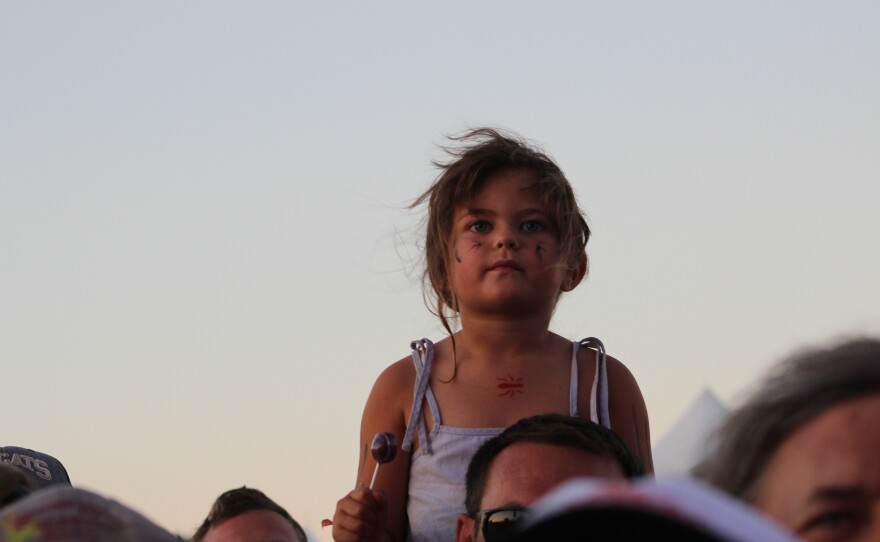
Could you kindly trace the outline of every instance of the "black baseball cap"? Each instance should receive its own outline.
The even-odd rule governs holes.
[[[36,488],[42,488],[57,484],[71,485],[70,479],[66,470],[60,461],[50,455],[26,448],[14,446],[0,447],[0,461],[17,468],[25,474],[33,483]]]

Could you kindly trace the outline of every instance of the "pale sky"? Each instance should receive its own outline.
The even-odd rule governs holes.
[[[655,443],[705,386],[733,405],[768,367],[794,349],[860,334],[880,334],[877,239],[880,228],[880,3],[866,2],[448,2],[432,5],[405,3],[179,2],[0,2],[0,340],[5,406],[0,443],[50,452],[65,464],[75,484],[118,499],[172,531],[190,536],[219,492],[245,484],[259,488],[287,508],[317,540],[330,540],[318,524],[354,484],[360,412],[374,379],[386,365],[406,355],[412,338],[443,338],[442,328],[421,303],[418,213],[405,208],[437,174],[429,165],[445,135],[483,124],[509,129],[537,142],[555,157],[572,182],[595,234],[589,245],[591,275],[558,306],[552,329],[572,339],[595,335],[636,375],[648,405]]]

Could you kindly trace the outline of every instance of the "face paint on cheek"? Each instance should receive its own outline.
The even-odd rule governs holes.
[[[474,250],[478,249],[482,246],[482,242],[474,242],[470,248],[469,250]],[[454,258],[457,263],[461,263],[462,261],[457,249],[454,252]]]

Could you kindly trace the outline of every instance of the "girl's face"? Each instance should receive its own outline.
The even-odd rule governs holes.
[[[573,288],[583,275],[560,266],[558,236],[551,219],[543,212],[537,188],[530,188],[535,175],[529,170],[502,170],[489,177],[467,208],[460,207],[456,209],[453,220],[453,252],[450,257],[450,281],[458,303],[458,310],[509,316],[545,312],[552,313],[559,293]]]

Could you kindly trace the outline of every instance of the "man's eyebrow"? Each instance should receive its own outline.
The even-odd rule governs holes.
[[[810,502],[834,500],[842,500],[868,497],[869,493],[865,487],[857,485],[851,485],[847,486],[828,486],[820,487],[813,491],[808,499]]]

